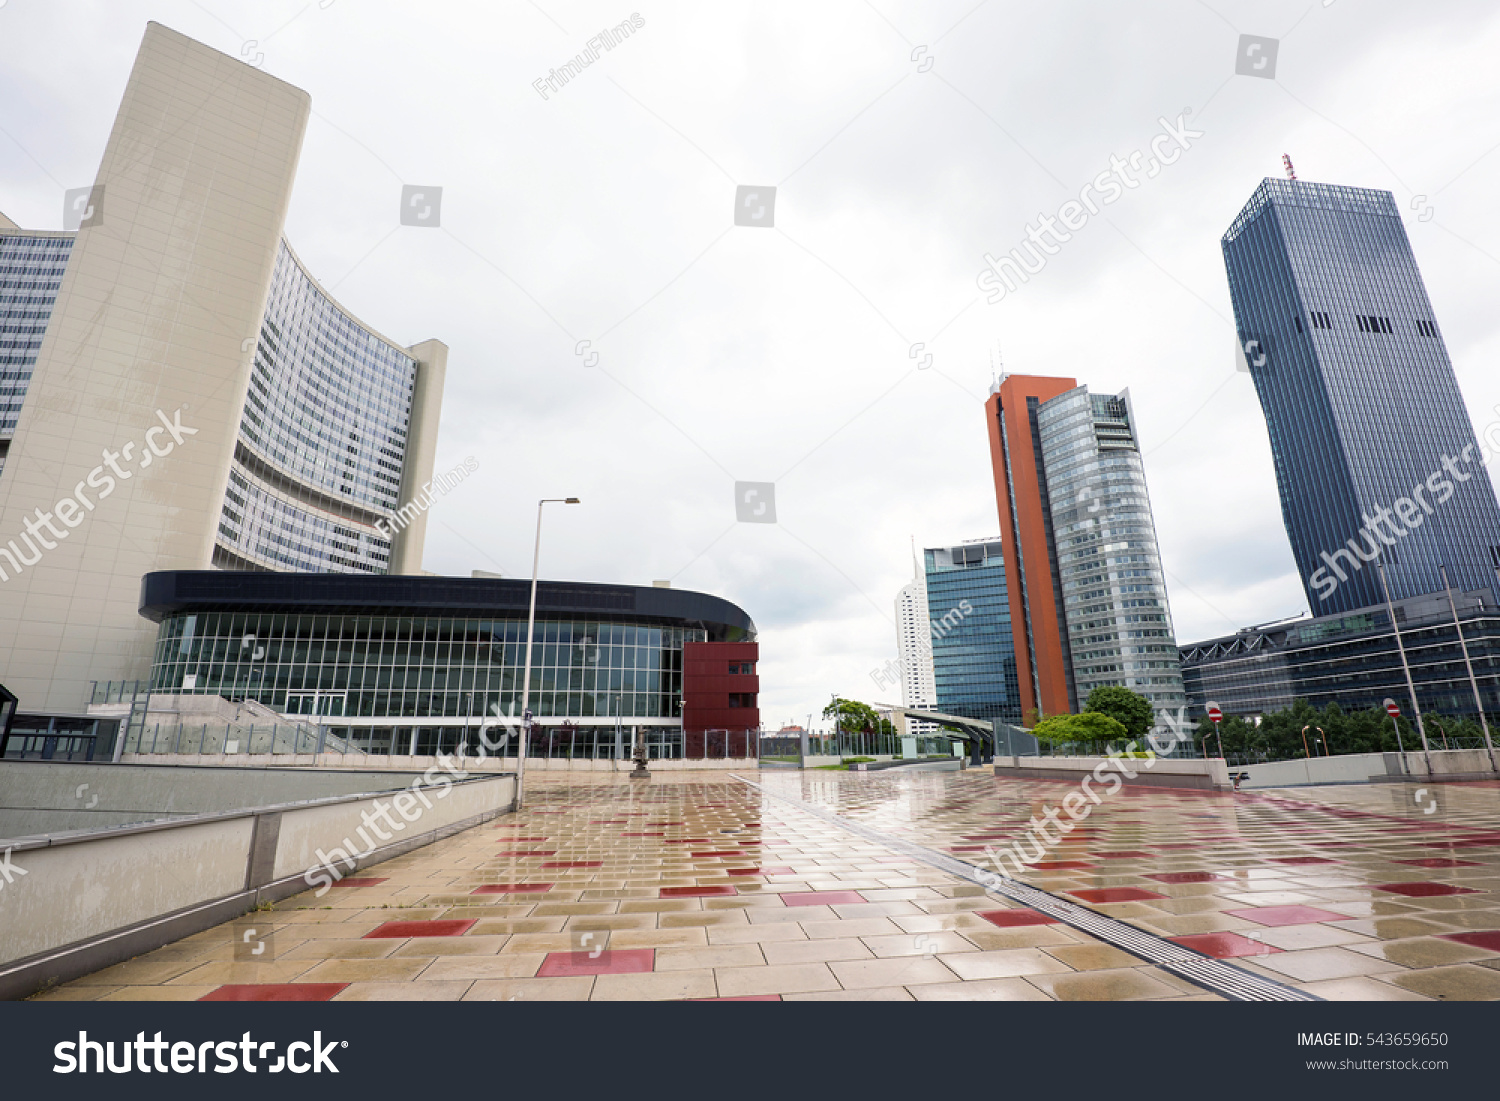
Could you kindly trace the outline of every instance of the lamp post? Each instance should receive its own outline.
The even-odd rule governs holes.
[[[1462,627],[1459,618],[1445,567],[1440,565],[1440,574],[1447,594],[1464,660],[1477,708],[1492,769],[1500,773],[1500,765],[1497,765],[1494,748]]]
[[[523,729],[518,755],[517,782],[515,809],[520,810],[523,804],[524,775],[532,715],[529,705],[529,696],[534,638],[534,626],[537,592],[541,526],[543,508],[546,503],[580,504],[580,499],[572,497],[563,499],[543,499],[539,501],[528,619],[528,629],[522,695]]]
[[[1323,728],[1313,725],[1306,725],[1302,728],[1301,732],[1304,743],[1304,752],[1305,758],[1310,758],[1307,739],[1307,730],[1312,729],[1317,730],[1318,736],[1322,736],[1322,746],[1324,750],[1324,755],[1327,755],[1327,745],[1326,736]],[[1318,744],[1318,738],[1315,737],[1314,744]]]
[[[1393,634],[1397,647],[1406,681],[1420,739],[1422,745],[1427,774],[1432,775],[1433,770],[1428,741],[1425,732],[1425,728],[1402,638],[1385,576],[1383,563],[1377,561],[1377,570],[1381,583]]]

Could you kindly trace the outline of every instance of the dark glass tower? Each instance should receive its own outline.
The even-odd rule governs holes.
[[[1384,602],[1375,565],[1383,561],[1393,599],[1441,590],[1439,566],[1446,566],[1455,591],[1493,588],[1500,551],[1500,508],[1399,213],[1391,192],[1266,178],[1221,240],[1239,336],[1266,417],[1285,523],[1313,615],[1341,612]]]
[[[978,719],[1020,724],[1023,718],[1007,588],[1007,574],[1000,541],[974,541],[957,546],[925,550],[925,577],[932,644],[932,656],[938,711]]]

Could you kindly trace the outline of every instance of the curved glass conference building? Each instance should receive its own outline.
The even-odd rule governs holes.
[[[489,715],[520,715],[530,583],[525,580],[178,571],[148,574],[142,581],[141,614],[159,625],[149,687],[153,696],[209,695],[261,704],[282,715],[307,715],[350,744],[377,752],[434,752]],[[666,588],[542,581],[539,585],[530,702],[536,723],[544,729],[566,728],[577,737],[613,743],[616,727],[651,731],[654,755],[680,756],[685,675],[684,648],[696,643],[754,643],[757,629],[748,615],[734,604],[710,595]]]

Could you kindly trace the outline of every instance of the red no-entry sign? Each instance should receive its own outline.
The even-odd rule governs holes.
[[[1397,704],[1391,701],[1386,701],[1385,708],[1388,714],[1393,718],[1399,718],[1400,714],[1400,710]]]
[[[1207,710],[1207,715],[1213,722],[1217,723],[1221,721],[1222,717],[1222,712],[1220,708],[1216,706],[1210,706]]]

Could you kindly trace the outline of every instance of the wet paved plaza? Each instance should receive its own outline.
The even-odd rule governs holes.
[[[310,892],[42,994],[48,1000],[509,1000],[766,999],[1221,1000],[1220,993],[912,855],[911,844],[985,868],[987,846],[1008,847],[1077,786],[1000,778],[978,769],[964,772],[770,772],[657,774],[650,783],[630,783],[621,773],[532,779],[524,810],[365,870],[319,897]],[[1287,988],[1332,1000],[1500,1000],[1500,784],[1489,781],[1435,785],[1370,784],[1218,794],[1129,787],[1107,796],[1044,853],[1029,849],[1024,883]]]

